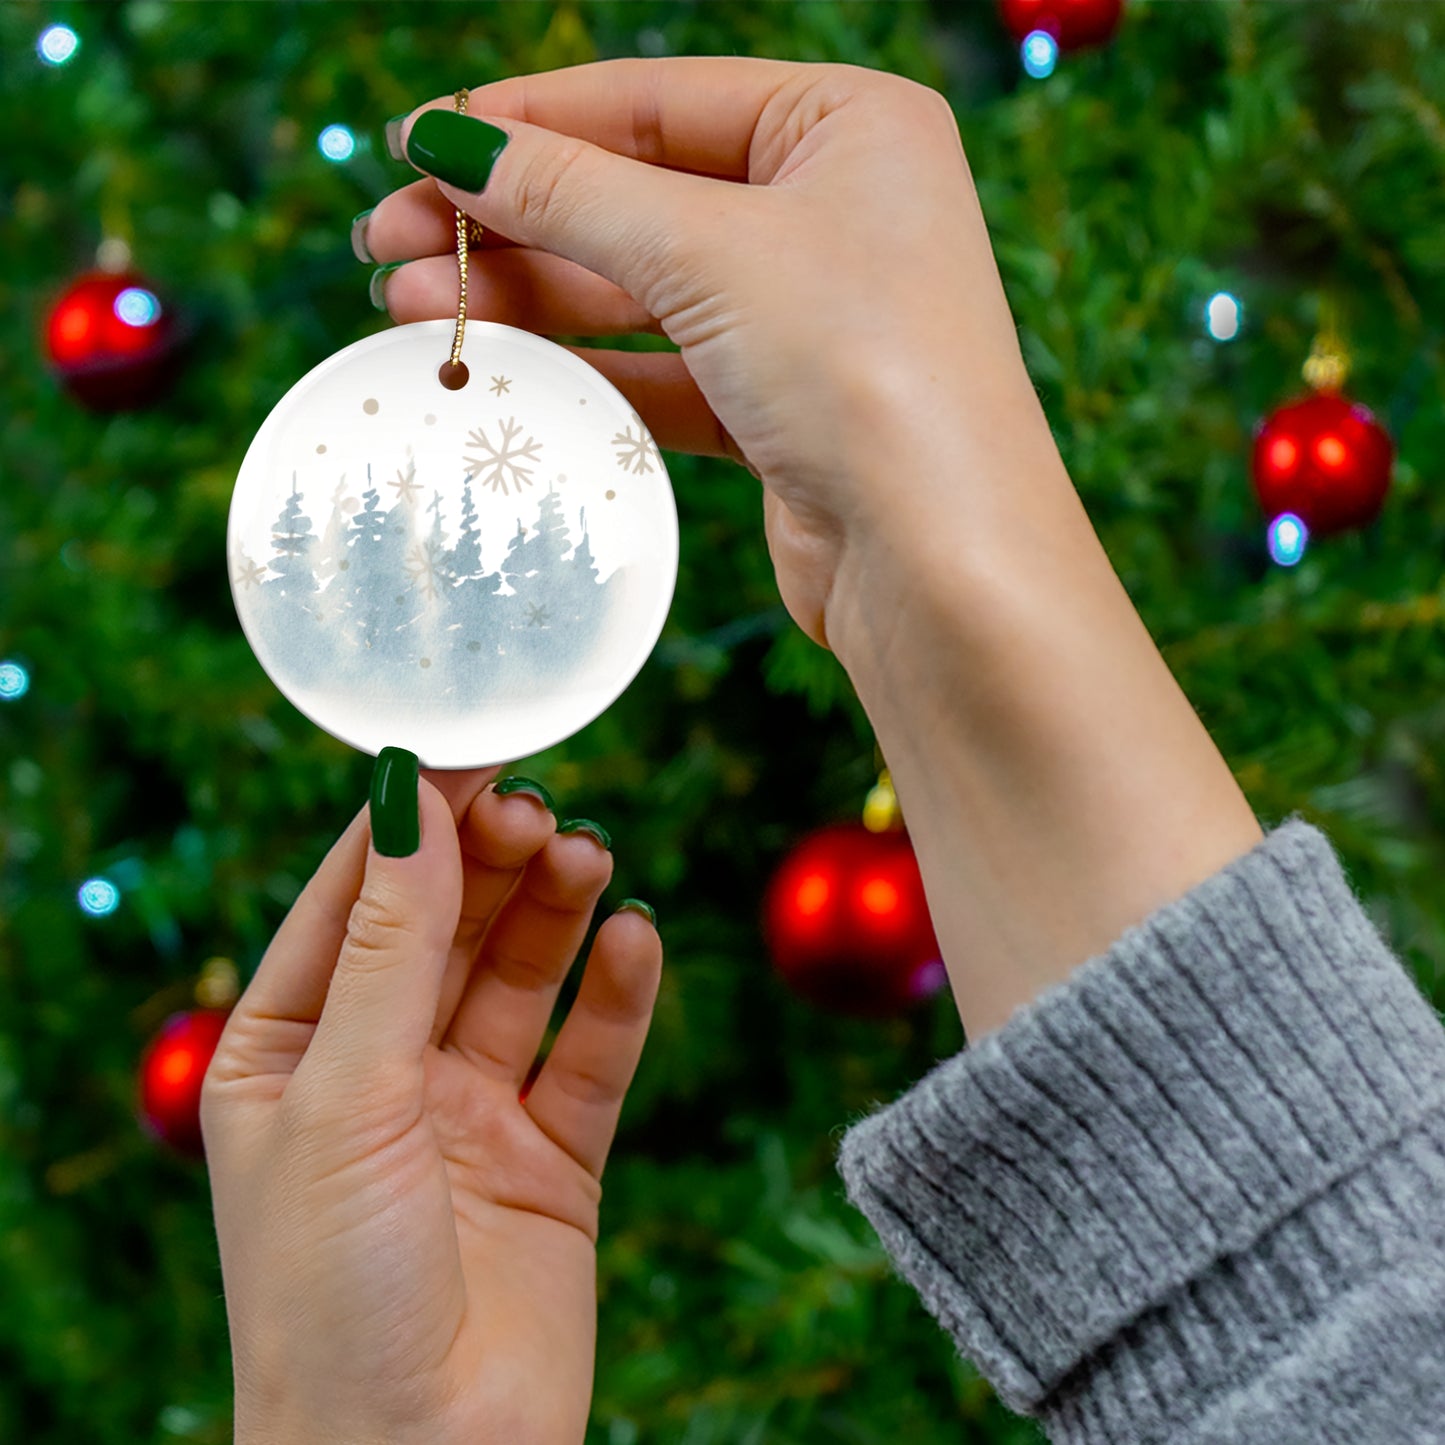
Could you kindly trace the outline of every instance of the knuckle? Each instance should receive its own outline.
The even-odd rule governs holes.
[[[958,132],[958,121],[951,103],[939,90],[913,82],[908,83],[914,87],[914,94],[911,98],[919,107],[922,113],[947,134],[956,136]]]
[[[951,104],[939,90],[923,83],[895,73],[851,67],[838,67],[859,74],[854,88],[882,112],[914,124],[920,122],[956,129],[957,122]]]
[[[856,92],[874,90],[886,86],[894,77],[888,72],[857,64],[840,61],[831,61],[809,66],[800,74],[806,85],[821,81],[831,89],[841,92]]]
[[[208,1116],[214,1122],[224,1114],[228,1100],[234,1097],[235,1089],[228,1087],[245,1078],[246,1070],[242,1062],[245,1045],[243,1040],[238,1044],[241,1020],[234,1013],[225,1028],[203,1076],[199,1096],[199,1106],[203,1133]]]
[[[348,919],[347,935],[338,964],[361,971],[385,965],[412,942],[411,931],[406,921],[382,900],[363,894],[353,906]]]
[[[547,146],[538,148],[529,158],[516,182],[515,197],[516,214],[521,221],[539,229],[558,222],[569,204],[576,205],[569,193],[589,151],[584,142],[571,137],[559,137]]]
[[[891,104],[910,117],[920,117],[934,125],[943,125],[956,130],[956,120],[952,107],[944,95],[935,88],[903,76],[890,74],[885,77],[881,92]]]

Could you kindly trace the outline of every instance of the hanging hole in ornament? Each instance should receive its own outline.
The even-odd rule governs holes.
[[[438,379],[444,388],[451,391],[459,390],[466,386],[469,380],[469,370],[464,362],[454,362],[449,359],[440,366],[438,373]]]

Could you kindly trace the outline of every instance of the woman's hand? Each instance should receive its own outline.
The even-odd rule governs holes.
[[[441,98],[388,127],[390,142],[431,177],[383,199],[353,239],[378,260],[410,262],[384,275],[384,302],[399,321],[451,315],[457,302],[453,205],[498,234],[472,258],[471,313],[546,334],[666,333],[680,353],[580,352],[634,403],[662,447],[743,459],[762,480],[769,543],[782,596],[796,621],[845,665],[888,760],[923,873],[931,914],[967,1030],[975,1036],[1258,841],[1261,831],[1236,782],[1120,585],[1068,477],[1024,365],[953,114],[940,94],[902,78],[860,68],[725,57],[612,61],[500,81],[472,91],[467,118]]]
[[[981,533],[977,514],[1024,506],[998,456],[1036,458],[1035,483],[1063,472],[1023,362],[950,106],[933,89],[868,69],[730,57],[610,61],[499,81],[472,90],[467,117],[440,98],[388,130],[398,150],[434,176],[381,200],[355,239],[378,262],[410,261],[383,276],[385,306],[398,321],[445,317],[457,310],[454,204],[489,227],[490,244],[471,255],[469,312],[542,334],[602,336],[665,332],[681,353],[577,349],[630,399],[662,447],[742,459],[764,483],[767,533],[784,602],[810,636],[839,650],[878,582],[887,590],[890,558],[920,519],[958,545]],[[491,121],[509,136],[483,188],[477,183],[499,139]],[[874,485],[874,469],[892,467],[891,484]]]
[[[384,857],[373,848],[366,809],[350,824],[290,912],[228,1023],[205,1083],[202,1111],[234,1356],[237,1445],[577,1444],[583,1437],[591,1393],[595,1335],[595,1247],[602,1173],[624,1095],[641,1052],[661,971],[660,941],[647,916],[627,908],[600,928],[574,1004],[534,1085],[521,1097],[558,993],[613,869],[611,855],[593,831],[561,832],[538,796],[491,791],[485,774],[450,774],[419,783],[420,845],[409,857]]]

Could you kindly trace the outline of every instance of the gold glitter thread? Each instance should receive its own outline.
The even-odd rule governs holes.
[[[467,313],[468,281],[468,256],[470,245],[480,244],[484,232],[480,224],[459,209],[455,213],[457,256],[459,280],[459,299],[457,317],[449,360],[452,369],[460,365]],[[457,113],[466,114],[469,102],[469,90],[460,88],[454,95],[454,107]]]

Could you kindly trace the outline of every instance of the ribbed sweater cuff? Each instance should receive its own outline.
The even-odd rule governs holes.
[[[1251,1298],[1296,1297],[1325,1212],[1351,1258],[1375,1254],[1369,1234],[1399,1227],[1350,1177],[1370,1178],[1372,1159],[1412,1134],[1433,1160],[1440,1153],[1420,1127],[1445,1104],[1445,1031],[1359,905],[1326,836],[1293,817],[1241,858],[1147,919],[991,1035],[938,1067],[901,1099],[850,1129],[839,1162],[851,1198],[876,1228],[901,1272],[1010,1405],[1026,1412],[1077,1405],[1090,1369],[1130,1370],[1130,1335],[1149,1334],[1148,1363],[1165,1397],[1198,1369],[1196,1334],[1231,1316],[1259,1318]],[[1319,1308],[1332,1286],[1324,1279],[1309,1297]]]

